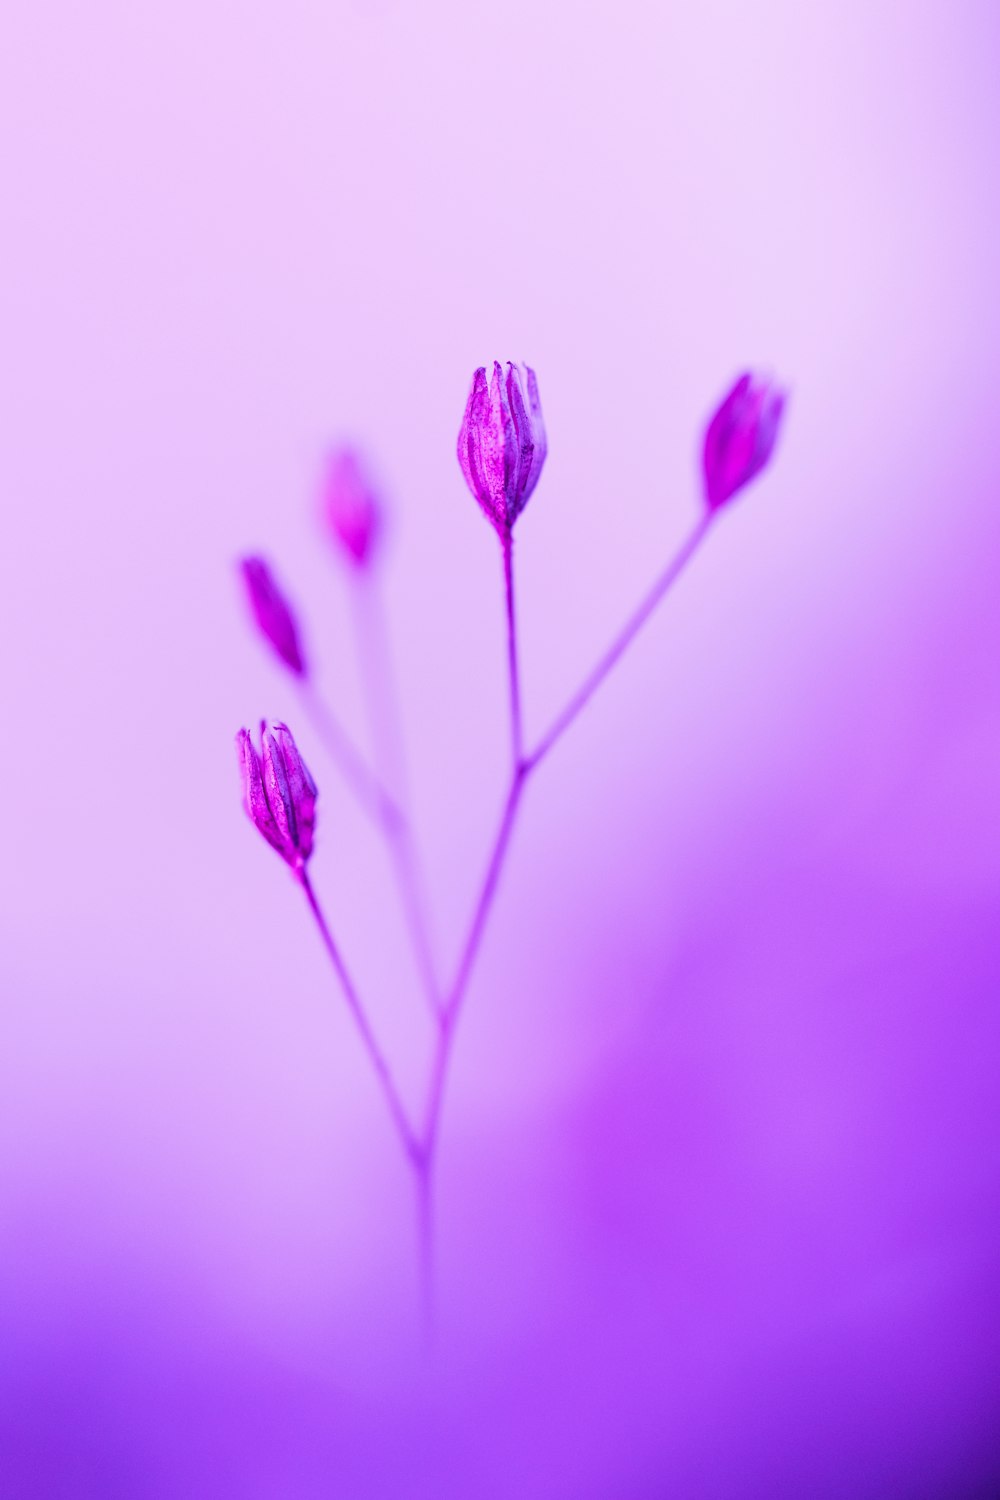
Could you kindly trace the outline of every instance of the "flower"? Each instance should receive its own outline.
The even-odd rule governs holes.
[[[786,397],[785,392],[765,378],[744,373],[727,395],[711,420],[705,434],[703,458],[707,506],[713,511],[722,506],[766,465],[773,451]]]
[[[276,722],[269,728],[261,722],[262,752],[259,756],[248,730],[241,728],[236,738],[246,809],[251,821],[293,869],[300,870],[312,853],[317,789],[287,726]]]
[[[374,546],[382,529],[382,509],[376,492],[357,453],[352,449],[345,447],[333,452],[328,465],[323,494],[323,511],[331,533],[354,565],[361,568],[370,563]]]
[[[259,629],[292,672],[300,676],[306,676],[306,665],[299,641],[297,625],[290,606],[277,584],[267,562],[259,556],[249,556],[242,559],[240,565],[250,604]]]
[[[458,459],[469,488],[502,539],[508,535],[536,485],[548,450],[535,375],[531,367],[524,366],[527,400],[526,405],[520,369],[508,361],[505,376],[499,362],[494,362],[492,383],[488,383],[485,366],[475,371],[458,441]]]

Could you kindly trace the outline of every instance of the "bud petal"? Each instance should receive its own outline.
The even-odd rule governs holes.
[[[328,465],[323,494],[323,512],[331,534],[353,564],[361,568],[371,562],[374,548],[383,525],[382,507],[357,453],[349,448],[341,448],[332,455]]]
[[[297,625],[291,607],[279,588],[267,563],[262,557],[250,556],[242,559],[240,566],[250,605],[259,629],[292,672],[303,677],[306,673],[306,667],[299,641]]]
[[[263,785],[272,814],[284,844],[293,850],[297,844],[297,833],[295,809],[287,779],[283,758],[273,734],[262,721],[261,728]]]
[[[532,368],[525,364],[528,404],[528,413],[532,431],[533,443],[533,452],[530,473],[523,488],[523,499],[522,504],[526,502],[538,481],[547,453],[547,438],[541,408],[536,375]]]
[[[709,509],[715,510],[724,504],[766,465],[773,451],[786,398],[785,393],[767,379],[746,373],[736,383],[711,419],[705,434],[703,457],[706,501]]]
[[[459,439],[459,460],[470,489],[492,524],[503,533],[507,525],[504,424],[500,393],[499,366],[495,365],[492,389],[483,366],[475,372]]]
[[[294,815],[296,834],[296,847],[303,860],[308,858],[313,848],[317,787],[301,756],[290,730],[284,723],[276,723],[272,726],[271,737],[282,764],[287,792]]]
[[[271,845],[280,852],[284,852],[284,840],[272,815],[263,784],[261,763],[249,733],[245,728],[241,728],[236,737],[236,743],[243,785],[244,802],[247,813],[251,820]]]
[[[510,415],[511,431],[511,447],[514,459],[511,491],[516,512],[520,513],[526,498],[524,493],[531,471],[534,452],[534,443],[530,421],[524,400],[519,374],[515,366],[508,361],[505,385],[506,407]]]

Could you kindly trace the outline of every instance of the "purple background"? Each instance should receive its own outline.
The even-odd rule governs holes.
[[[577,5],[100,0],[86,7],[35,0],[7,17],[0,67],[5,272],[0,282],[0,470],[5,498],[0,593],[6,721],[0,1032],[0,1492],[7,1496],[530,1497],[984,1496],[998,1491],[1000,841],[998,29],[991,0]],[[472,367],[497,355],[536,365],[551,443],[547,468],[517,532],[527,723],[539,733],[698,513],[697,442],[706,413],[744,363],[774,368],[793,389],[774,468],[734,507],[647,634],[531,788],[469,1002],[443,1127],[438,1342],[429,1356],[420,1339],[410,1184],[317,942],[285,871],[241,816],[231,735],[263,712],[301,721],[289,683],[250,632],[232,567],[238,551],[264,548],[304,609],[323,683],[351,724],[364,724],[346,580],[316,524],[316,487],[327,443],[348,436],[372,450],[394,508],[383,577],[406,718],[410,769],[443,950],[455,954],[502,796],[506,743],[499,549],[461,480],[453,448]],[[305,727],[299,732],[323,791],[314,875],[408,1088],[416,1089],[430,1043],[382,853]]]

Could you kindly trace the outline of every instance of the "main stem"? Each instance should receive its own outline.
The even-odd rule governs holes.
[[[517,815],[528,769],[524,761],[513,566],[513,538],[509,532],[502,537],[507,635],[507,649],[511,750],[511,776],[498,828],[488,860],[486,871],[453,983],[445,1001],[439,1020],[439,1032],[425,1118],[423,1141],[429,1182],[432,1177],[449,1060],[457,1026],[472,970],[495,897]]]
[[[410,1124],[388,1064],[377,1042],[352,979],[347,969],[316,896],[304,865],[296,873],[320,932],[339,980],[351,1015],[380,1085],[402,1144],[407,1155],[418,1172],[423,1169],[423,1150]]]
[[[398,804],[386,789],[380,779],[371,769],[346,732],[308,679],[300,679],[300,692],[303,704],[317,732],[365,811],[386,830],[400,823],[404,818]]]
[[[425,1154],[416,1170],[418,1252],[424,1333],[429,1343],[433,1338],[435,1319],[435,1278],[434,1271],[435,1249],[433,1199],[433,1176],[431,1159]]]

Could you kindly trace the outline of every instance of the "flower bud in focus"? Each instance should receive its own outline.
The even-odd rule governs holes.
[[[259,754],[248,730],[241,728],[236,739],[246,809],[249,817],[261,833],[293,869],[301,869],[313,851],[317,789],[287,726],[278,722],[269,727],[261,723],[262,750]]]
[[[494,363],[492,382],[488,382],[485,366],[475,371],[458,441],[458,460],[470,490],[501,537],[507,536],[536,486],[548,448],[534,371],[525,365],[523,383],[520,368],[508,361],[505,375],[498,361]]]

